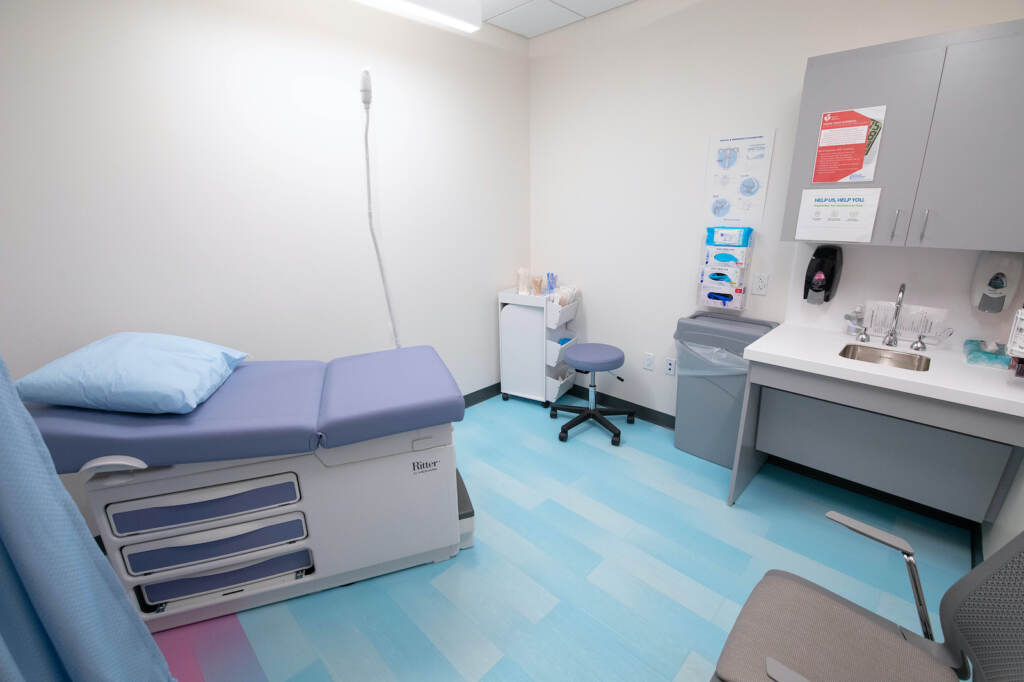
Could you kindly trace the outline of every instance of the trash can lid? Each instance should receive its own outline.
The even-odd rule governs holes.
[[[731,352],[741,355],[745,347],[776,327],[778,323],[750,318],[743,318],[717,313],[700,311],[686,318],[679,318],[674,336],[677,341],[722,347]]]

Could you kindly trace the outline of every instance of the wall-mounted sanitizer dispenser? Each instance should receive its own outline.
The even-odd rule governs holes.
[[[803,296],[807,303],[819,305],[831,300],[836,293],[842,269],[842,250],[839,246],[823,245],[816,248],[808,264],[805,275]]]
[[[1011,253],[983,252],[979,254],[971,288],[971,304],[982,312],[999,313],[1007,309],[1014,299],[1024,270],[1024,255]]]

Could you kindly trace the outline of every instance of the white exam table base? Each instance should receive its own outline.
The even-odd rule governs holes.
[[[334,448],[277,457],[199,463],[133,471],[99,472],[85,484],[90,513],[116,574],[132,596],[148,626],[154,632],[306,594],[425,563],[446,560],[472,544],[472,512],[467,500],[460,511],[451,423]],[[111,527],[109,506],[144,508],[148,497],[174,495],[178,505],[182,494],[208,498],[212,486],[223,486],[229,492],[241,482],[267,477],[276,482],[293,473],[300,493],[298,501],[193,523],[117,536]],[[229,534],[233,525],[241,532],[266,523],[252,523],[278,517],[297,518],[303,518],[308,536],[292,542],[137,575],[130,573],[121,549],[147,542],[140,550],[165,545],[170,538],[219,529],[200,538]],[[138,586],[227,571],[308,548],[312,556],[313,571],[295,572],[165,602],[154,610],[143,602]]]

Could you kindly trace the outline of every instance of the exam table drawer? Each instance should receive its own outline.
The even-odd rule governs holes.
[[[263,580],[307,569],[313,566],[312,555],[309,549],[305,549],[255,562],[242,564],[225,570],[169,580],[141,586],[142,595],[147,603],[154,606],[167,602],[240,587]]]
[[[115,535],[121,536],[209,521],[257,511],[296,502],[300,499],[300,492],[296,476],[292,472],[277,475],[190,490],[111,504],[106,509],[108,520]]]
[[[308,535],[303,513],[296,512],[289,514],[193,533],[122,547],[122,552],[128,573],[134,576],[160,572],[213,560],[220,559],[281,545],[303,539]]]

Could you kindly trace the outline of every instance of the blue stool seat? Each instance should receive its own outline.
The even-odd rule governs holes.
[[[612,345],[597,343],[582,343],[569,347],[565,353],[565,362],[574,368],[585,372],[596,371],[608,371],[617,369],[624,364],[624,354],[622,350]]]
[[[606,417],[613,416],[626,416],[627,423],[632,424],[635,420],[635,413],[629,409],[603,408],[597,406],[597,393],[596,376],[598,372],[615,370],[623,365],[625,358],[622,350],[612,345],[597,343],[580,343],[566,349],[564,357],[566,363],[578,371],[589,373],[588,400],[587,406],[561,404],[557,403],[550,405],[550,417],[555,419],[560,411],[577,415],[573,419],[563,425],[558,436],[560,441],[567,441],[570,430],[589,420],[594,420],[612,434],[611,443],[616,446],[620,444],[621,431]]]

